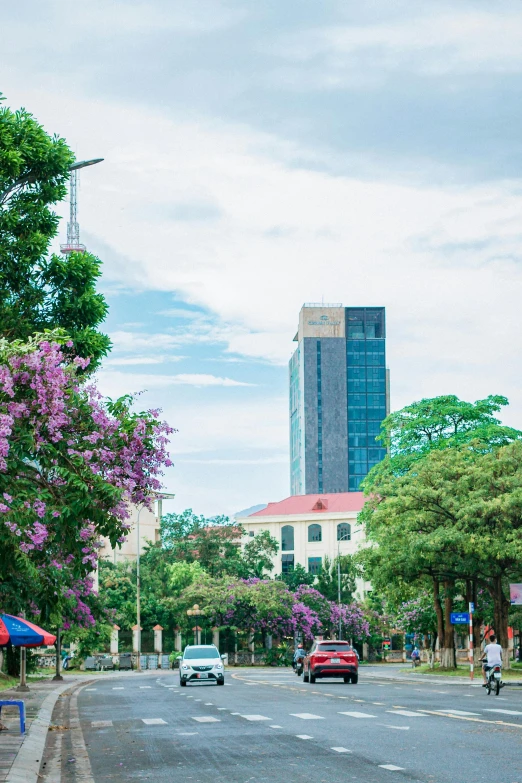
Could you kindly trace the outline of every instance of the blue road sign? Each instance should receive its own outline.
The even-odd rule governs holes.
[[[469,605],[469,611],[472,613],[476,612],[475,611],[475,607],[473,602],[470,602]]]
[[[452,625],[459,624],[469,624],[469,614],[465,612],[458,612],[454,613],[451,613],[450,620]]]

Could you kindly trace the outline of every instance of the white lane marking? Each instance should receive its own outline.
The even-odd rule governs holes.
[[[183,736],[192,736],[197,735],[200,733],[198,732],[178,732],[178,735]]]
[[[343,747],[332,747],[331,750],[332,750],[339,753],[352,753],[352,751]]]
[[[242,717],[249,721],[260,721],[271,720],[271,718],[264,716],[255,714],[247,715],[242,714],[241,717]]]
[[[217,707],[218,711],[223,711],[227,709],[228,708],[223,707],[219,707],[218,709]]]
[[[212,703],[208,702],[210,703],[205,703],[205,706],[213,706],[213,703]]]
[[[480,714],[481,713],[463,711],[459,710],[451,709],[445,709],[443,708],[436,711],[440,712],[444,712],[450,714],[458,715],[463,716],[479,716]]]
[[[323,717],[315,714],[307,713],[299,713],[297,714],[291,714],[292,716],[305,720],[320,719],[324,719]]]
[[[112,720],[101,720],[97,721],[92,721],[90,725],[94,728],[109,727],[113,726],[113,724]]]
[[[114,687],[111,689],[116,690],[122,690],[125,688],[121,686],[117,686],[119,687]]]
[[[140,689],[151,689],[152,686],[139,686]]]
[[[282,726],[278,725],[270,725],[270,728],[275,729],[279,729],[283,728]]]
[[[427,717],[427,716],[421,713],[407,710],[387,710],[388,713],[401,715],[409,717]]]
[[[384,765],[379,765],[380,768],[383,768],[392,771],[404,771],[404,768],[391,764],[382,764]]]
[[[234,715],[240,715],[240,713],[236,712],[232,712],[229,714]]]
[[[142,722],[147,725],[167,725],[167,722],[162,719],[158,718],[154,719],[142,719]]]
[[[198,722],[202,723],[221,722],[220,719],[218,719],[214,717],[209,716],[206,716],[202,717],[192,717],[192,719]]]
[[[201,699],[195,699],[196,702],[200,702],[203,700]]]
[[[344,715],[356,718],[375,718],[378,717],[370,714],[359,712],[339,712],[338,714]]]
[[[386,724],[379,724],[384,726],[387,728],[398,730],[408,730],[411,728],[408,726],[397,726]]]
[[[301,740],[306,740],[313,739],[313,737],[309,735],[296,735],[296,738],[303,739]]]
[[[492,712],[505,714],[514,715],[522,715],[522,711],[517,711],[505,709],[501,709],[485,708],[485,710],[483,711]]]
[[[95,691],[98,689],[96,688],[87,688],[84,690],[89,691]]]

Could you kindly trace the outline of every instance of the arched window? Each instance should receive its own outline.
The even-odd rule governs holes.
[[[322,530],[321,525],[317,524],[311,524],[308,528],[308,542],[322,542]]]
[[[337,541],[347,541],[351,540],[351,525],[347,523],[341,523],[337,525]]]
[[[294,530],[293,526],[289,525],[284,525],[281,530],[281,551],[294,551]]]

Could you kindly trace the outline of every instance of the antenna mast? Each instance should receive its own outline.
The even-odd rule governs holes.
[[[99,158],[73,164],[71,167],[70,188],[70,216],[67,225],[67,240],[66,244],[60,246],[61,253],[68,255],[73,252],[86,252],[86,246],[80,243],[80,231],[77,216],[78,173],[79,169],[101,162],[104,158]]]

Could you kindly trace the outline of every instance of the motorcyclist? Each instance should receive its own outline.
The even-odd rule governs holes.
[[[484,652],[480,660],[483,662],[482,670],[484,683],[482,687],[486,687],[487,683],[487,675],[492,666],[502,665],[502,648],[496,641],[496,636],[492,633],[489,638],[489,643],[485,647]]]
[[[411,658],[415,666],[418,661],[420,662],[420,652],[417,647],[418,646],[414,646],[414,647],[411,654]]]
[[[293,663],[294,669],[295,669],[299,661],[305,658],[306,656],[306,652],[302,643],[299,643],[297,649],[296,649],[294,654]]]

